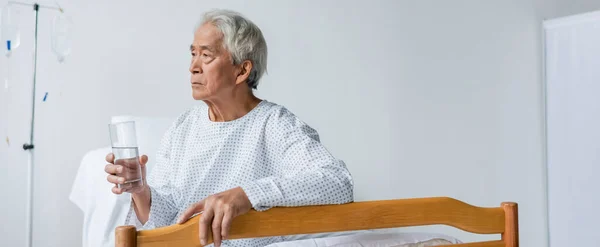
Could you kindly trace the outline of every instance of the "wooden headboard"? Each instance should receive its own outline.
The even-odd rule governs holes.
[[[284,208],[280,207],[271,209],[264,212],[251,211],[234,219],[229,235],[229,239],[249,238],[331,232],[361,230],[444,224],[472,233],[487,234],[501,234],[501,240],[450,245],[454,247],[518,247],[518,211],[517,204],[512,202],[502,203],[500,207],[485,208],[473,206],[452,198],[444,197],[426,198],[357,202],[340,205],[308,206]],[[149,230],[136,231],[135,226],[120,226],[115,231],[116,236],[115,241],[117,247],[151,247],[200,246],[198,230],[199,215],[181,225],[175,225]]]

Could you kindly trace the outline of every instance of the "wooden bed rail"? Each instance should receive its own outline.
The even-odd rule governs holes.
[[[502,203],[500,207],[485,208],[473,206],[452,198],[443,197],[423,198],[357,202],[340,205],[310,206],[285,208],[281,207],[271,209],[264,212],[251,211],[234,219],[229,235],[229,239],[251,238],[303,234],[404,227],[442,224],[455,227],[468,232],[483,234],[501,234],[501,240],[462,244],[450,245],[454,247],[518,247],[519,242],[518,233],[518,208],[516,203],[508,202]],[[175,225],[149,230],[136,231],[135,226],[119,226],[115,231],[115,239],[116,247],[151,247],[200,246],[198,234],[199,215],[181,225]]]

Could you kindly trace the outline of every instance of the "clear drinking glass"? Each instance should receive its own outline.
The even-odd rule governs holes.
[[[122,166],[123,168],[122,172],[115,175],[125,178],[125,182],[117,186],[127,192],[134,191],[143,187],[142,170],[139,161],[139,155],[136,134],[135,121],[129,121],[127,122],[122,122],[109,124],[109,130],[113,153],[115,157],[114,164]]]

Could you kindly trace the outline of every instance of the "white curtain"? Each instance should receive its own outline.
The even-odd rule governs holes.
[[[600,11],[591,13],[547,21],[544,23],[546,55],[546,96],[548,184],[550,247],[585,246],[600,246],[600,43]]]

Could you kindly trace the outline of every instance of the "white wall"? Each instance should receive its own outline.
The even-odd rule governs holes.
[[[38,101],[36,136],[37,153],[35,173],[34,246],[78,246],[80,241],[81,213],[66,199],[80,160],[85,151],[108,144],[106,125],[111,115],[124,114],[174,117],[192,104],[187,68],[193,28],[201,12],[214,7],[231,8],[243,12],[262,28],[269,45],[269,73],[257,91],[260,96],[286,106],[319,131],[323,141],[333,153],[346,161],[355,179],[356,200],[438,196],[451,196],[479,206],[496,206],[503,201],[517,201],[520,206],[521,245],[526,246],[543,246],[547,243],[541,107],[541,20],[555,13],[555,3],[538,0],[522,1],[357,1],[222,1],[217,2],[195,1],[116,1],[64,0],[60,3],[72,16],[77,28],[74,37],[73,53],[64,64],[58,64],[49,49],[50,12],[41,13]],[[1,191],[5,198],[0,205],[0,217],[3,222],[0,238],[9,246],[22,246],[24,235],[26,156],[18,147],[27,139],[30,70],[31,24],[22,27],[28,34],[15,57],[20,72],[13,72],[15,84],[9,117],[1,115],[0,127],[9,125],[13,145],[9,148],[0,142]],[[486,238],[443,227],[418,229],[450,233],[466,241]],[[2,77],[6,74],[6,58],[0,61]],[[49,92],[48,102],[40,102],[44,92]],[[22,14],[27,22],[32,18],[26,9]],[[98,163],[98,172],[102,172],[103,163]]]
[[[600,240],[594,237],[598,235],[597,221],[600,221],[600,215],[597,211],[595,205],[600,205],[600,195],[597,191],[600,186],[600,181],[595,179],[600,173],[599,165],[600,161],[598,140],[600,136],[600,99],[597,94],[600,90],[600,45],[600,11],[568,18],[555,19],[545,23],[547,92],[548,160],[548,179],[550,246],[600,246]]]

